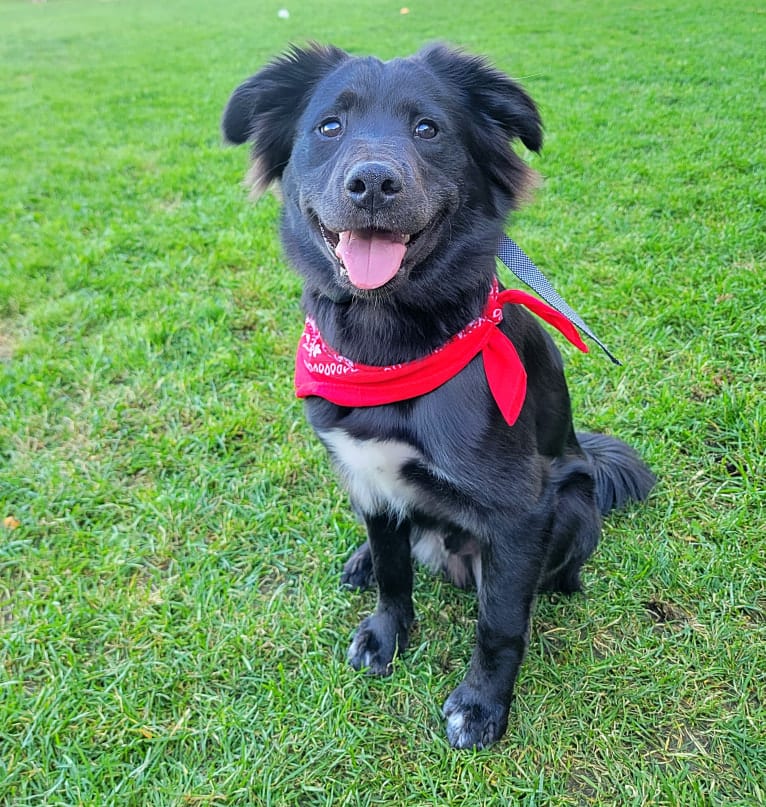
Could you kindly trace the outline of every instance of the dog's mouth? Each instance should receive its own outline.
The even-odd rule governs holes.
[[[338,262],[341,274],[347,278],[352,285],[361,290],[372,290],[382,287],[395,277],[404,262],[409,247],[417,238],[419,233],[413,235],[384,230],[370,229],[353,230],[334,232],[318,221],[320,231],[329,251]]]

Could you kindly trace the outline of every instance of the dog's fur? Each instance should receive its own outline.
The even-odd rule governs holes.
[[[535,152],[542,146],[542,125],[536,106],[522,88],[483,60],[436,43],[407,59],[354,58],[337,48],[312,45],[275,59],[234,91],[223,116],[223,132],[229,143],[253,143],[250,179],[257,193],[278,181],[284,198],[280,233],[289,260],[305,280],[303,304],[330,345],[343,356],[367,365],[390,365],[416,359],[433,351],[482,313],[495,272],[495,250],[507,216],[528,193],[535,176],[510,146],[516,139]],[[519,420],[509,428],[490,393],[480,357],[435,391],[402,403],[360,408],[340,407],[316,396],[306,399],[307,416],[332,457],[367,528],[368,539],[344,566],[343,582],[359,588],[378,583],[378,606],[361,624],[347,653],[351,665],[374,674],[389,675],[395,655],[406,650],[413,617],[411,553],[460,585],[477,585],[479,604],[476,644],[468,673],[443,706],[449,741],[455,747],[484,747],[505,733],[514,684],[527,647],[531,612],[538,591],[579,591],[580,569],[599,540],[602,513],[647,496],[654,478],[630,447],[612,437],[574,433],[561,357],[551,338],[521,306],[506,306],[501,329],[512,341],[529,375],[527,395]],[[357,288],[332,250],[343,231],[380,231],[411,236],[403,262],[394,276],[378,288]]]

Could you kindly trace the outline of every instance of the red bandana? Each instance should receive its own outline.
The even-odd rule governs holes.
[[[295,369],[296,397],[319,396],[341,406],[355,407],[387,404],[413,398],[432,391],[459,373],[481,351],[488,384],[501,413],[509,425],[514,425],[521,411],[526,393],[526,372],[512,342],[497,326],[503,319],[502,307],[508,303],[522,304],[557,329],[575,346],[583,352],[589,352],[573,324],[559,312],[532,295],[513,289],[500,291],[495,280],[484,313],[442,346],[423,358],[391,366],[373,366],[356,363],[340,355],[325,343],[314,321],[309,316],[298,347]]]

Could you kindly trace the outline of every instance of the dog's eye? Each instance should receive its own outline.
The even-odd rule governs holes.
[[[343,127],[339,119],[335,118],[331,118],[324,121],[319,125],[318,130],[321,135],[325,137],[332,138],[336,137],[341,134]]]
[[[438,128],[434,122],[428,119],[424,119],[419,122],[415,128],[414,132],[415,136],[421,139],[433,139],[438,134]]]

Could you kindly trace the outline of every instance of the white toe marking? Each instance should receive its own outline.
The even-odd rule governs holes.
[[[456,711],[448,718],[447,725],[448,730],[451,734],[456,735],[462,731],[465,721],[463,713],[460,711]]]

